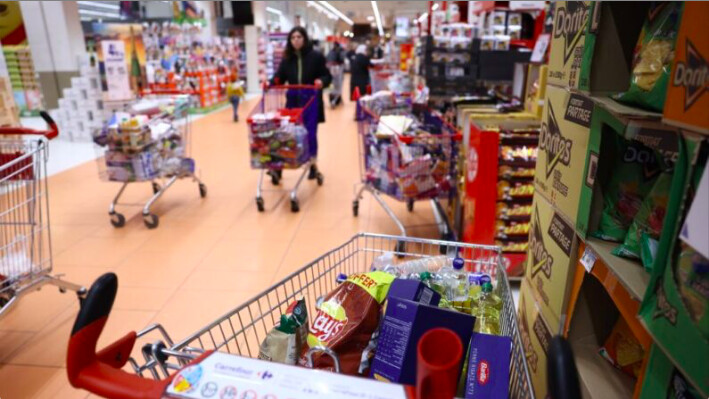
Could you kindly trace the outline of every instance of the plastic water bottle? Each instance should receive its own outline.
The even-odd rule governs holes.
[[[434,257],[426,257],[409,260],[395,265],[399,277],[408,278],[420,279],[420,274],[427,271],[430,272],[436,272],[446,267],[452,261],[446,256],[438,256]]]
[[[455,258],[452,263],[451,267],[447,267],[441,272],[444,283],[447,287],[447,298],[451,303],[454,309],[466,313],[470,313],[471,309],[471,303],[469,295],[469,286],[467,273],[464,269],[464,260],[461,258]]]
[[[489,281],[482,285],[482,290],[474,299],[476,306],[472,314],[476,317],[474,332],[496,335],[500,335],[500,321],[499,319],[502,302],[498,296],[492,292],[492,285]]]

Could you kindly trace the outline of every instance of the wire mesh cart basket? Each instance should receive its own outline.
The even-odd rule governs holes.
[[[407,235],[404,225],[383,199],[382,194],[407,203],[408,212],[413,212],[415,201],[432,200],[432,208],[443,239],[455,240],[455,232],[439,200],[445,199],[452,200],[456,197],[459,147],[462,136],[457,130],[425,106],[413,104],[410,96],[384,92],[360,99],[363,116],[358,123],[361,182],[356,190],[352,206],[354,216],[358,216],[359,204],[364,191],[368,191],[396,224],[403,236]]]
[[[109,316],[112,302],[117,290],[117,277],[113,274],[105,274],[94,283],[77,317],[69,344],[67,368],[71,385],[111,398],[142,398],[159,397],[177,371],[215,351],[251,358],[258,356],[260,343],[286,312],[290,303],[299,298],[305,298],[311,325],[316,314],[313,310],[317,301],[336,288],[338,276],[361,273],[369,270],[375,258],[392,250],[400,240],[405,240],[407,251],[399,254],[412,260],[433,257],[444,251],[449,257],[463,257],[468,269],[485,272],[495,276],[497,293],[504,302],[500,316],[501,335],[511,337],[510,398],[533,398],[529,373],[518,328],[512,293],[502,263],[500,247],[361,233],[285,278],[257,296],[230,311],[179,342],[173,341],[166,330],[159,324],[154,324],[139,332],[132,332],[97,353],[96,342]],[[141,348],[143,359],[139,361],[129,356],[137,340],[147,343]],[[122,369],[128,363],[130,372]]]
[[[179,179],[187,178],[197,182],[200,196],[204,198],[207,194],[207,186],[197,177],[195,162],[190,156],[191,132],[191,123],[189,115],[190,96],[179,92],[161,92],[153,94],[147,94],[139,101],[131,105],[128,114],[115,113],[112,119],[102,128],[94,132],[94,143],[106,149],[103,156],[98,159],[100,177],[104,180],[123,183],[109,207],[110,222],[115,228],[124,227],[126,220],[125,216],[116,210],[117,205],[133,205],[119,202],[129,183],[150,182],[154,194],[142,206],[143,223],[149,228],[156,228],[159,223],[158,215],[151,212],[152,205]]]
[[[266,87],[263,96],[251,113],[247,121],[249,129],[250,161],[252,169],[259,169],[260,173],[257,186],[256,203],[259,213],[265,210],[262,192],[262,186],[265,173],[269,175],[274,186],[280,184],[283,169],[303,169],[295,185],[290,192],[291,212],[298,212],[300,208],[297,196],[297,191],[306,174],[314,167],[317,150],[317,133],[319,114],[320,89],[311,85],[281,85]],[[322,173],[317,172],[314,177],[318,185],[322,185],[324,180]]]
[[[86,289],[52,275],[52,253],[48,203],[47,165],[48,155],[48,140],[58,136],[58,131],[56,125],[46,112],[41,115],[50,128],[46,131],[17,127],[0,127],[0,317],[6,314],[21,296],[48,284],[57,286],[62,293],[68,290],[75,291],[80,297],[85,294]],[[42,136],[33,139],[29,136]]]

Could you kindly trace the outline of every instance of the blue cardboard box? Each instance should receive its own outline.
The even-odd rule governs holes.
[[[395,297],[433,306],[438,306],[441,296],[440,294],[418,280],[410,279],[400,279],[398,278],[393,281],[386,297]]]
[[[504,336],[499,336],[477,333],[473,333],[469,351],[465,399],[504,399],[508,399],[511,344],[511,338]]]
[[[465,349],[470,341],[475,321],[475,317],[466,314],[426,305],[404,299],[390,296],[384,317],[381,322],[377,347],[371,371],[372,377],[378,380],[394,382],[402,384],[415,385],[416,379],[417,353],[417,346],[421,336],[431,329],[442,327],[450,329],[458,335]]]

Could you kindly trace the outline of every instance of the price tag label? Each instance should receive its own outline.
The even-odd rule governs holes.
[[[591,272],[595,264],[597,258],[596,255],[591,248],[587,246],[585,249],[580,261],[588,273],[592,273]]]

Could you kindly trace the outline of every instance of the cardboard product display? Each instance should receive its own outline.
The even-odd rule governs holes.
[[[560,1],[553,3],[554,28],[552,35],[548,67],[548,83],[565,87],[578,88],[580,70],[583,57],[586,32],[586,26],[590,17],[590,1]]]
[[[590,128],[594,107],[593,101],[587,96],[554,86],[549,86],[546,91],[547,95],[543,115],[542,129],[540,135],[535,175],[534,179],[536,190],[542,193],[571,221],[576,222],[580,204],[583,181],[583,170],[586,159]]]
[[[675,273],[682,250],[678,237],[685,216],[679,217],[679,211],[687,212],[691,205],[689,194],[697,188],[690,188],[693,180],[706,168],[706,138],[684,133],[684,145],[680,146],[679,156],[671,191],[682,198],[682,205],[668,206],[668,216],[663,227],[662,236],[671,238],[667,246],[660,245],[652,273],[650,283],[641,306],[640,315],[650,334],[668,357],[694,387],[698,389],[703,398],[709,396],[709,370],[706,366],[709,358],[709,342],[693,319],[683,295]],[[701,159],[703,166],[697,164],[697,151],[705,156]],[[686,165],[682,169],[678,165]]]
[[[536,193],[532,207],[532,217],[529,236],[529,243],[525,271],[525,279],[529,281],[534,295],[545,320],[553,332],[560,332],[564,325],[570,282],[574,275],[576,268],[578,242],[573,225],[541,195]]]
[[[518,310],[519,330],[526,360],[531,377],[534,392],[536,398],[546,398],[548,390],[547,379],[547,350],[553,336],[553,334],[544,320],[535,299],[528,281],[524,278],[521,285],[519,297],[519,306]]]
[[[644,21],[646,17],[649,4],[645,2],[600,2],[591,2],[589,18],[586,31],[578,88],[583,91],[595,94],[611,94],[623,92],[628,89],[631,78],[631,72],[634,53],[637,41]]]
[[[709,90],[707,86],[709,82],[709,36],[706,30],[706,24],[709,19],[709,4],[704,2],[685,2],[682,18],[676,45],[673,64],[667,91],[667,96],[664,109],[664,117],[667,122],[691,130],[709,134]]]

